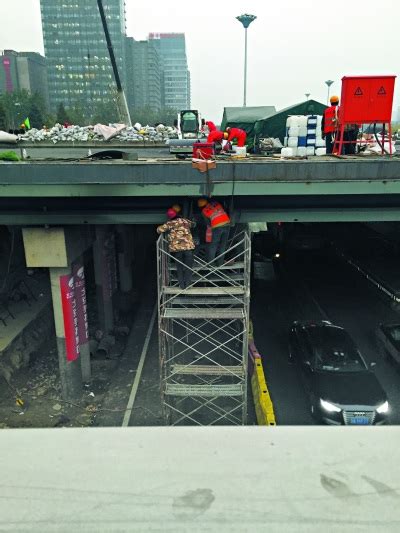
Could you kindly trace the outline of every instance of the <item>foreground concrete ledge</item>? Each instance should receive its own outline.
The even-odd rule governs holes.
[[[400,526],[400,485],[398,473],[400,428],[256,427],[160,428],[133,428],[22,430],[2,430],[0,434],[0,469],[3,475],[0,490],[1,528],[35,532],[66,531],[230,531],[340,532],[355,531],[398,531]]]

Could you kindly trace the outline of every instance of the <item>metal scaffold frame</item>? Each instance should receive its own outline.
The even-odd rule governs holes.
[[[157,242],[160,374],[161,378],[161,398],[166,423],[173,425],[213,425],[218,424],[241,425],[246,423],[247,410],[248,338],[250,287],[251,240],[248,231],[242,231],[231,239],[223,256],[224,262],[222,266],[217,266],[219,257],[207,263],[201,246],[195,250],[191,285],[185,289],[179,289],[176,273],[178,259],[169,251],[167,239],[161,234]]]

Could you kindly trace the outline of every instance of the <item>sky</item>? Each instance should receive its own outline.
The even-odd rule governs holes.
[[[248,30],[248,65],[247,106],[274,105],[279,109],[305,100],[305,93],[311,93],[310,97],[326,103],[327,91],[325,80],[335,80],[330,93],[340,95],[341,79],[344,75],[399,74],[400,0],[364,0],[360,2],[341,0],[330,2],[323,0],[248,1],[232,0],[225,2],[178,0],[152,0],[146,1],[126,0],[127,34],[138,39],[145,39],[149,32],[184,32],[186,36],[187,53],[192,84],[192,108],[200,110],[204,118],[220,122],[224,106],[242,106],[243,97],[244,29],[235,17],[246,12],[258,16]],[[11,48],[18,51],[36,51],[44,54],[39,0],[0,0],[0,18],[2,25],[0,36],[0,50]],[[395,96],[395,111],[400,105],[400,80],[398,80]]]

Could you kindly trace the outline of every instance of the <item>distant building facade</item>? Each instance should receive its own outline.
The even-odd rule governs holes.
[[[40,0],[45,53],[48,67],[48,77],[50,104],[53,112],[61,102],[68,107],[79,106],[93,111],[97,103],[107,103],[115,96],[116,88],[109,55],[96,0]],[[102,0],[120,76],[124,80],[125,48],[125,21],[124,0]]]
[[[162,102],[162,68],[159,54],[153,42],[154,41],[136,41],[130,37],[126,37],[126,94],[129,107],[143,108],[147,107],[155,111],[161,110]]]
[[[189,74],[186,52],[185,33],[150,33],[148,41],[153,42],[160,56],[162,68],[162,105],[166,107],[171,107],[177,109],[190,109],[191,102],[190,91],[190,72]]]
[[[47,106],[49,100],[47,74],[46,59],[38,53],[32,52],[17,52],[13,50],[5,50],[0,56],[0,93],[11,92],[24,89],[32,94],[36,92],[42,96]]]

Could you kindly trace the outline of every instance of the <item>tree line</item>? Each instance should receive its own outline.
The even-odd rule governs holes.
[[[67,123],[82,126],[99,123],[105,124],[120,122],[115,99],[95,105],[89,109],[78,103],[73,106],[66,106],[62,103],[59,104],[55,113],[50,112],[44,99],[39,93],[32,94],[25,90],[19,90],[8,93],[0,94],[0,131],[20,130],[21,125],[28,116],[31,128],[41,129],[44,125],[49,129],[57,123],[63,124]],[[149,107],[142,108],[131,108],[130,112],[132,123],[138,122],[144,126],[157,124],[172,125],[177,116],[177,110],[167,107],[157,111]]]

